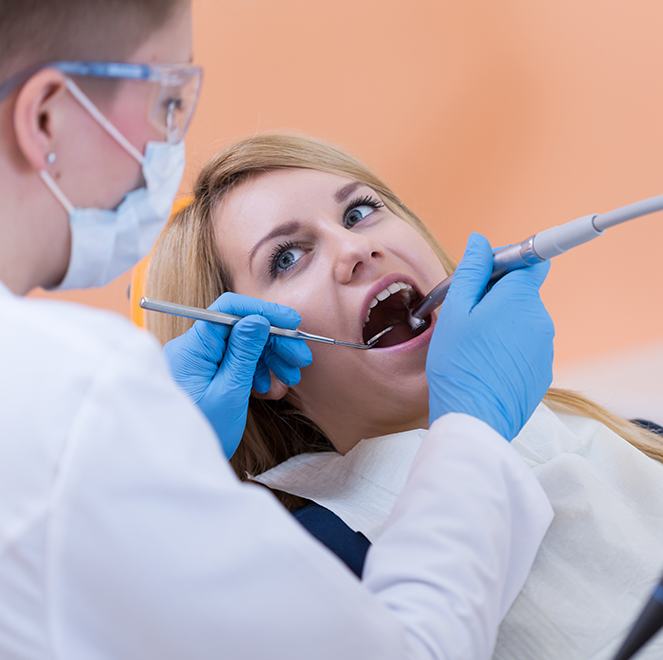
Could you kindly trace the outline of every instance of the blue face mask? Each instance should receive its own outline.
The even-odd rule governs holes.
[[[67,79],[67,88],[76,99],[105,130],[141,165],[145,185],[129,193],[115,210],[75,208],[48,172],[44,170],[40,172],[41,178],[68,213],[72,236],[70,262],[64,279],[54,290],[85,288],[103,286],[132,267],[148,253],[169,215],[182,178],[185,160],[184,143],[149,142],[143,155],[119,132],[72,80]]]

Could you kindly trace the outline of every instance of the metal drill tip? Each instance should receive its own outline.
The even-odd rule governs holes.
[[[408,324],[412,330],[416,332],[416,331],[420,329],[428,322],[424,319],[419,318],[410,313],[407,320]]]

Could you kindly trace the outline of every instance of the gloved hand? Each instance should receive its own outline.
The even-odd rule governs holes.
[[[271,383],[270,370],[286,385],[293,386],[300,381],[300,369],[312,363],[311,350],[303,340],[269,335],[270,324],[284,328],[295,329],[301,321],[299,314],[291,308],[232,293],[224,293],[210,306],[210,310],[233,314],[245,317],[233,327],[198,321],[185,333],[167,343],[164,350],[174,380],[202,410],[216,431],[226,456],[230,458],[238,447],[245,428],[250,394],[253,386],[260,393],[268,392]]]
[[[493,256],[490,243],[480,234],[472,234],[462,261],[455,272],[452,284],[442,306],[428,351],[426,370],[429,388],[429,415],[431,423],[445,413],[454,412],[466,413],[484,421],[510,441],[517,435],[542,399],[552,381],[552,370],[554,325],[540,298],[539,289],[549,272],[550,264],[545,262],[506,274],[485,294],[486,287],[492,271]]]

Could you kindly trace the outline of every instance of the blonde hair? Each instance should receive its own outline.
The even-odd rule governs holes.
[[[419,231],[435,249],[446,271],[452,272],[455,266],[424,225],[385,184],[354,158],[334,147],[313,139],[289,135],[259,135],[238,142],[214,157],[202,170],[195,184],[193,202],[174,216],[160,237],[152,257],[146,284],[146,295],[200,307],[207,307],[232,285],[216,250],[212,215],[217,204],[232,187],[249,178],[270,171],[287,168],[303,168],[332,173],[360,181],[373,189],[389,209]],[[333,449],[325,435],[292,404],[281,401],[268,401],[251,398],[246,430],[240,446],[230,462],[242,480],[249,474],[258,474],[299,453]],[[571,391],[551,388],[545,396],[544,402],[555,411],[590,417],[599,421],[630,443],[656,460],[663,461],[663,442],[654,434],[612,413],[581,395]],[[147,314],[147,327],[164,343],[186,331],[192,321],[167,315]],[[290,508],[299,504],[299,499],[279,494],[281,501]]]

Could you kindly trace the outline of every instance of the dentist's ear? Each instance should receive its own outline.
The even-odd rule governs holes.
[[[56,109],[66,93],[65,76],[59,70],[46,68],[35,73],[20,89],[16,98],[13,114],[13,126],[19,151],[29,168],[40,171],[46,168],[48,154],[57,152],[56,138],[59,114]]]
[[[252,395],[254,398],[268,400],[279,400],[284,398],[287,394],[290,388],[270,372],[271,382],[269,388],[266,392],[259,392],[255,387],[252,391]]]

